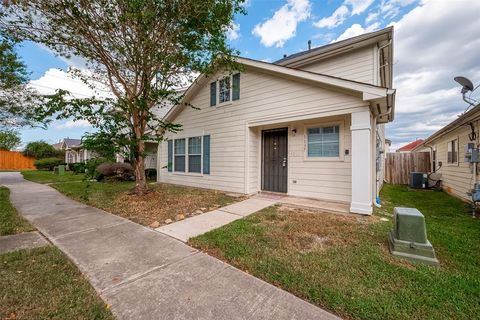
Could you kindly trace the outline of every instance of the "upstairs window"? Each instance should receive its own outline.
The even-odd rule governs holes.
[[[235,101],[240,99],[240,73],[239,73],[224,77],[214,82],[210,83],[210,106],[220,105],[231,101]]]

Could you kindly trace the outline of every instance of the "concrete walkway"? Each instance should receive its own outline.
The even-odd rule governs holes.
[[[111,305],[112,312],[119,319],[230,319],[339,319],[329,313],[212,257],[202,253],[172,238],[119,217],[74,201],[47,186],[25,181],[19,173],[0,173],[0,183],[11,189],[11,201],[20,213],[24,216],[68,256],[81,270],[104,300]]]
[[[0,254],[3,253],[25,249],[35,248],[44,246],[49,245],[48,241],[38,232],[34,231],[35,232],[27,232],[18,234],[3,236],[0,237]]]
[[[156,229],[155,230],[170,236],[183,242],[187,242],[189,238],[194,237],[220,227],[238,219],[240,219],[253,213],[275,204],[276,200],[266,199],[251,198],[237,203],[220,208],[216,210],[212,211],[180,221],[167,225],[162,226]]]

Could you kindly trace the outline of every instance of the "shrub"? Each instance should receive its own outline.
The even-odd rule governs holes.
[[[112,178],[126,181],[129,180],[134,180],[134,169],[130,164],[126,163],[117,163],[107,162],[99,165],[96,169],[96,173],[97,173],[96,177],[97,181],[101,181],[105,178]]]
[[[34,164],[37,169],[42,170],[48,170],[52,171],[56,165],[57,166],[60,165],[65,164],[63,160],[62,159],[54,158],[43,158],[45,159],[40,159],[35,161]]]
[[[85,173],[86,166],[85,163],[75,163],[71,165],[71,170],[72,170],[74,174]]]
[[[97,178],[96,168],[101,164],[106,162],[110,162],[110,160],[106,158],[100,157],[96,157],[98,158],[94,158],[87,161],[85,165],[85,172],[88,178],[98,179]]]
[[[145,172],[146,178],[150,180],[156,180],[157,176],[157,170],[152,168],[148,168],[150,169],[146,169]]]
[[[52,158],[54,157],[59,158],[61,157],[62,153],[54,148],[53,146],[43,141],[37,141],[35,142],[31,142],[27,144],[23,152],[25,156],[33,157],[37,159]]]

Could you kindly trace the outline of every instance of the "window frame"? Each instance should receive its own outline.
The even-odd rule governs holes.
[[[330,121],[326,122],[318,122],[305,125],[304,130],[304,161],[320,161],[324,162],[327,161],[334,162],[345,161],[344,142],[344,121]],[[331,127],[334,126],[339,126],[339,155],[336,157],[324,157],[326,156],[318,157],[308,156],[308,129],[316,128]]]
[[[167,173],[178,175],[183,175],[202,176],[204,175],[203,164],[204,151],[203,144],[204,136],[203,134],[199,135],[186,136],[173,139],[172,158],[172,171]],[[193,172],[189,171],[189,156],[190,156],[188,144],[191,138],[200,138],[200,150],[201,150],[200,154],[191,154],[193,155],[200,156],[200,172]],[[176,151],[175,148],[175,140],[185,140],[185,153],[181,156],[185,156],[185,171],[176,171],[175,164]]]
[[[194,136],[192,137],[188,137],[187,140],[187,148],[186,148],[188,160],[186,166],[186,172],[190,173],[203,174],[203,136]],[[190,156],[199,156],[200,158],[200,171],[190,171]],[[191,154],[189,148],[190,150],[190,140],[197,139],[195,138],[199,138],[200,153],[195,153]]]
[[[173,139],[173,155],[172,172],[175,173],[185,173],[187,169],[187,139],[185,138],[179,138],[177,139]],[[177,171],[176,166],[176,157],[178,156],[183,156],[184,158],[184,170],[182,171]],[[185,144],[184,145],[184,153],[182,154],[177,155],[176,150],[176,142],[182,140],[184,140]]]
[[[233,91],[233,85],[234,81],[233,76],[237,74],[242,75],[239,71],[234,73],[220,76],[214,81],[210,82],[210,84],[215,83],[215,96],[216,94],[215,100],[216,104],[212,106],[210,102],[210,107],[220,107],[230,105],[236,102],[237,101],[239,101],[241,96],[239,91],[239,98],[234,100],[233,97],[234,92]],[[220,82],[228,78],[229,80],[229,99],[228,101],[220,102]],[[241,81],[241,75],[240,77],[239,81]]]
[[[447,166],[458,166],[459,164],[459,139],[457,136],[456,138],[448,140],[447,143]],[[449,160],[449,149],[452,142],[456,143],[455,144],[455,148],[452,148],[452,158],[454,152],[456,156],[455,162]]]

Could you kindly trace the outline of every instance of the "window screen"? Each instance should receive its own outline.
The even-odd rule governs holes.
[[[201,171],[201,155],[202,141],[201,137],[193,137],[188,139],[188,171],[191,172],[200,173]]]
[[[324,126],[326,127],[308,128],[307,133],[307,140],[308,157],[339,157],[340,152],[339,147],[339,126]]]
[[[174,145],[174,171],[179,172],[185,172],[185,139],[176,139]]]

